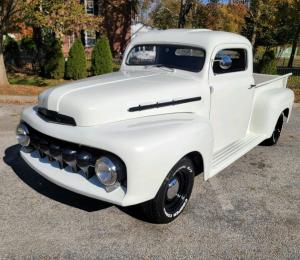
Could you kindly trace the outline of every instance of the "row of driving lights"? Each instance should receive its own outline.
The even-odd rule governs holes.
[[[119,187],[121,182],[125,181],[125,175],[123,171],[123,167],[117,158],[111,157],[103,156],[96,160],[95,167],[95,173],[100,183],[104,185],[106,191],[110,192]],[[71,155],[71,149],[68,153],[73,159],[67,160],[63,160],[73,168],[76,167],[76,162],[80,170],[81,168],[86,175],[88,170],[90,166],[91,159],[91,155],[87,153],[83,153],[78,155],[76,161],[74,155]],[[30,140],[29,131],[27,127],[24,123],[20,123],[16,130],[16,137],[19,144],[23,147],[30,147]],[[60,162],[62,162],[63,155],[59,151],[59,147],[56,147],[57,154],[55,151],[55,147],[52,146],[52,153],[54,154],[53,158]]]

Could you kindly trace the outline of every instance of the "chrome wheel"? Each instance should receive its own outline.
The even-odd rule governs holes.
[[[187,201],[189,194],[189,173],[187,168],[180,168],[173,176],[168,182],[165,197],[165,210],[167,214],[173,215],[177,213],[178,212],[180,212],[187,202]]]

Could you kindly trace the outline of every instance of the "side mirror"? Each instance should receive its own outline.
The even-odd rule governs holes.
[[[221,69],[225,70],[229,69],[232,65],[232,61],[231,57],[227,55],[223,55],[221,58],[221,60],[219,60],[219,65]]]

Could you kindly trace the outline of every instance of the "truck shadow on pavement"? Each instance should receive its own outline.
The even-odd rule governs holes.
[[[5,150],[5,155],[3,159],[6,164],[10,166],[18,177],[25,183],[36,191],[43,195],[48,197],[61,203],[74,207],[85,211],[90,212],[101,210],[113,206],[111,204],[87,197],[73,192],[62,188],[50,182],[30,168],[21,157],[19,154],[20,149],[20,145],[15,145],[10,147]]]

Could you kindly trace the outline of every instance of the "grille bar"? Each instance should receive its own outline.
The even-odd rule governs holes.
[[[49,110],[45,108],[39,107],[38,110],[38,115],[43,119],[46,121],[54,123],[63,124],[72,126],[76,126],[76,124],[75,119],[69,116],[64,115],[57,113],[59,112]]]

